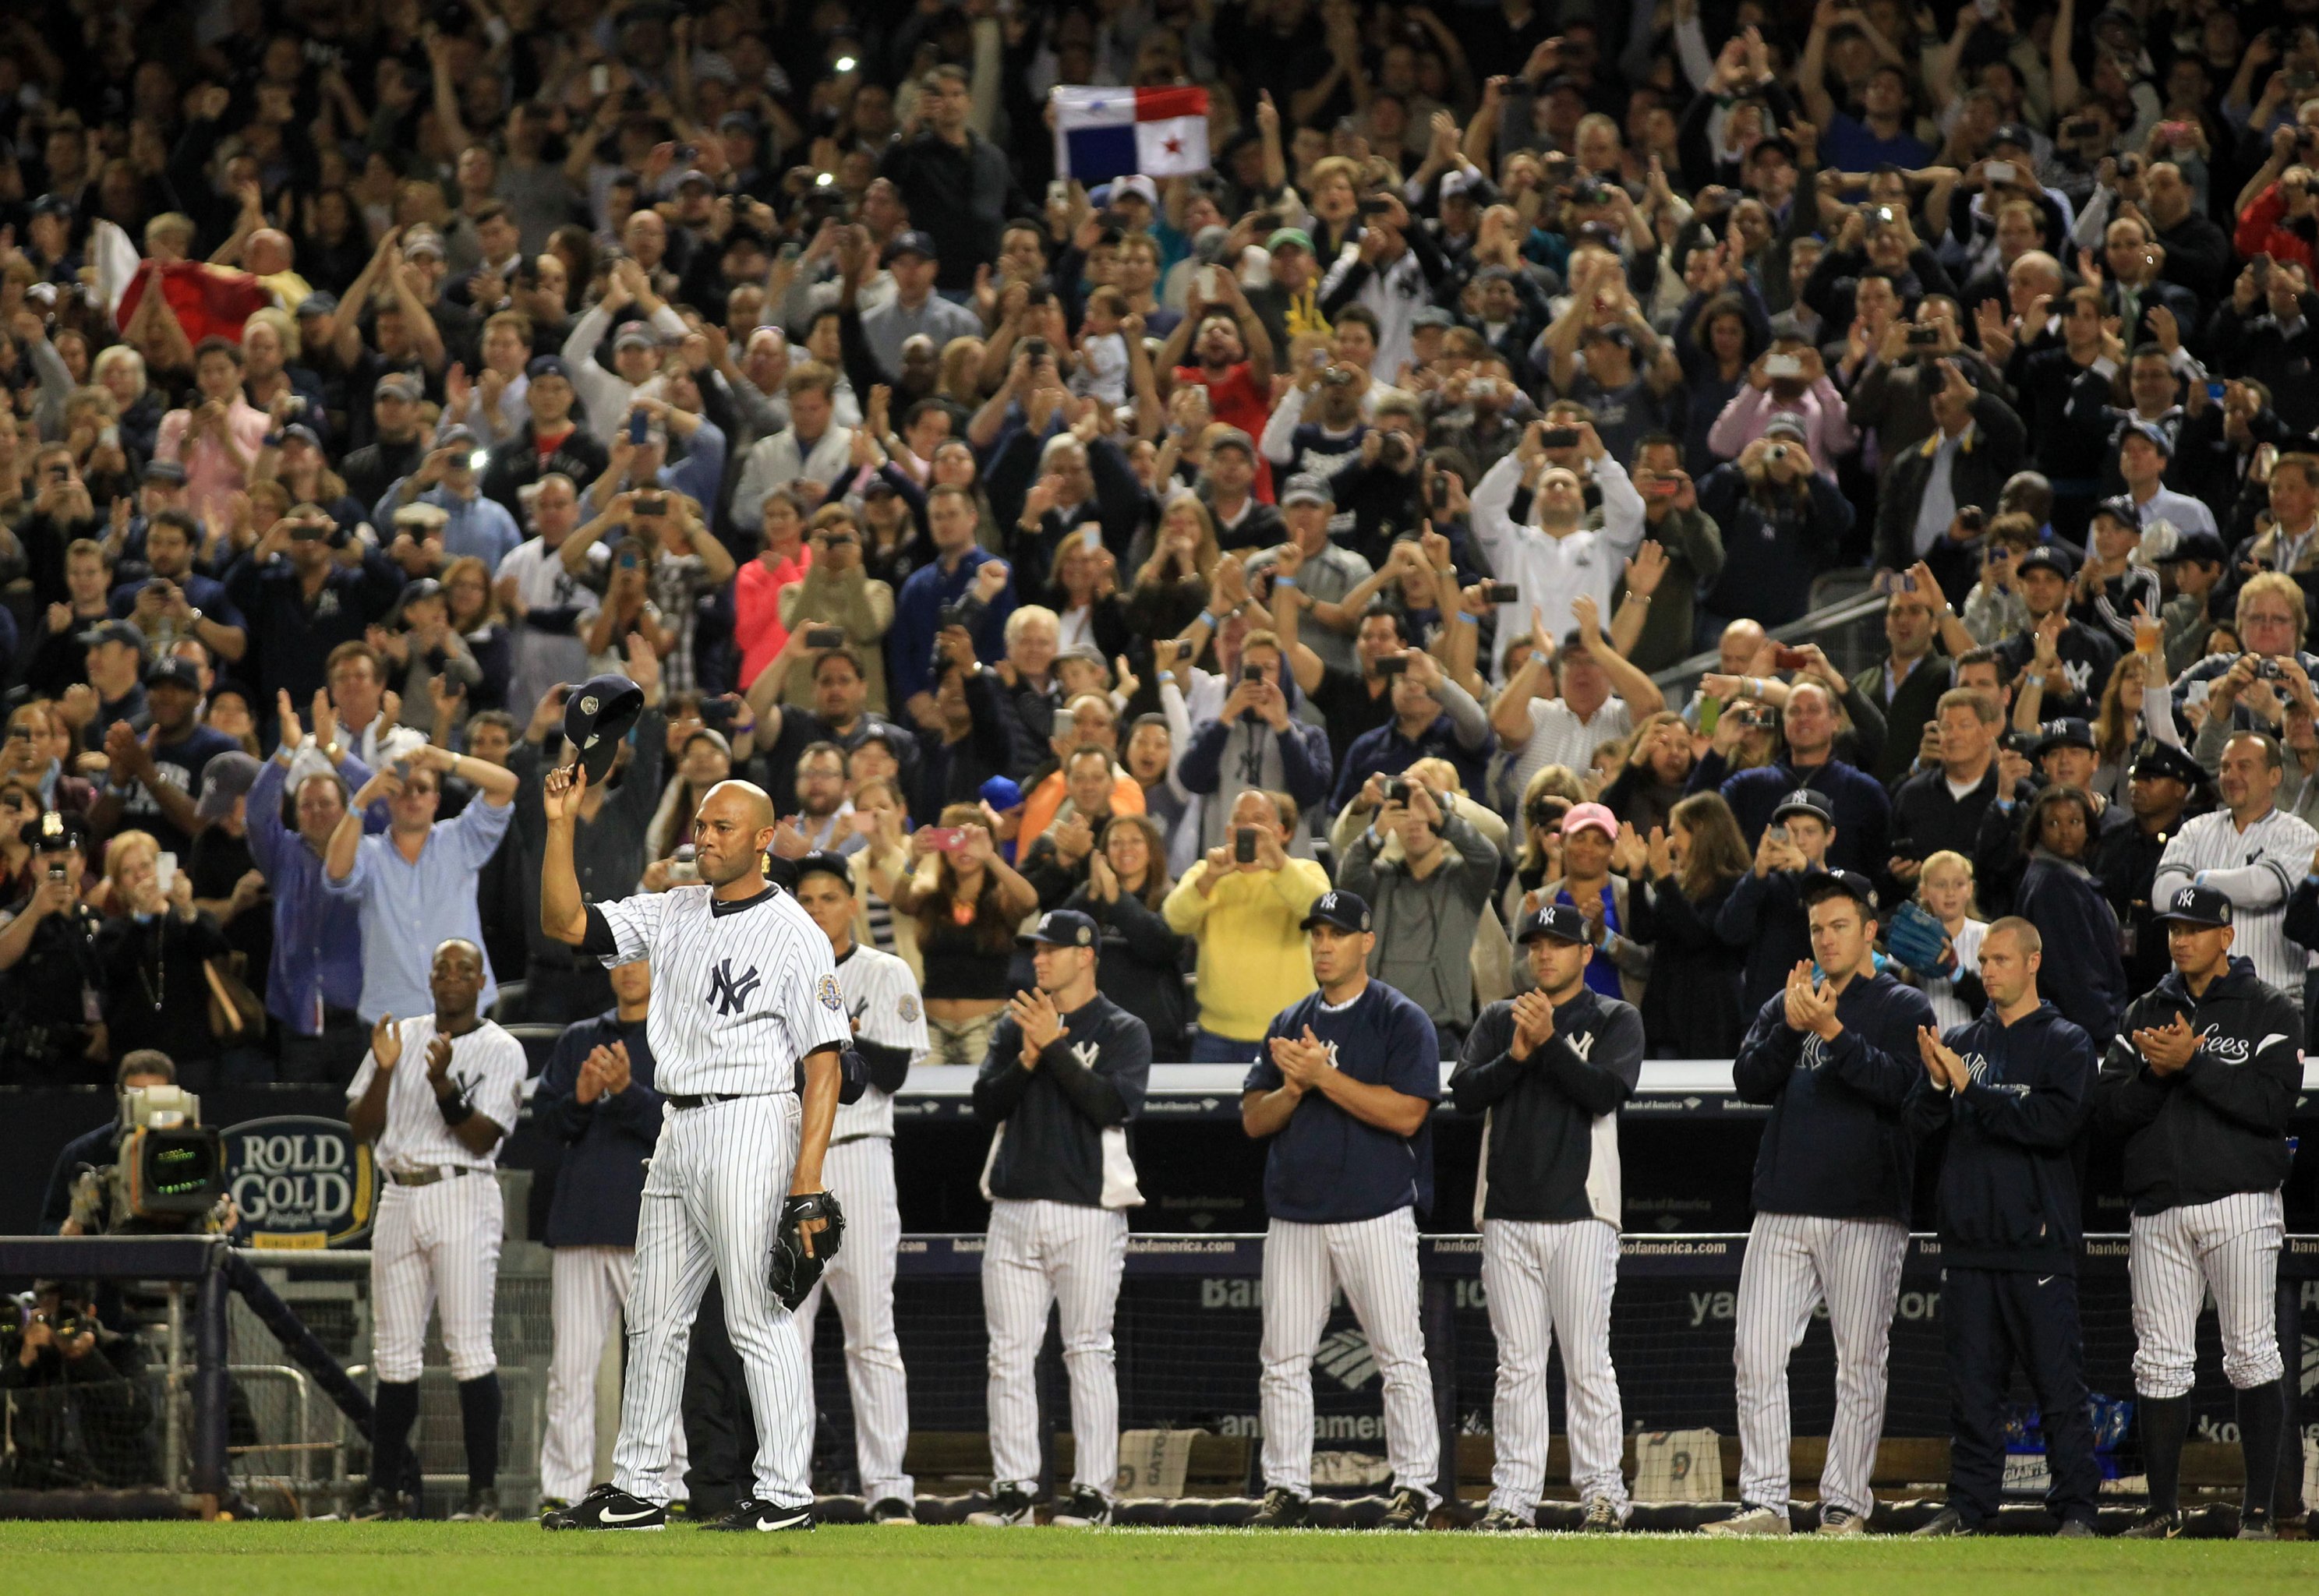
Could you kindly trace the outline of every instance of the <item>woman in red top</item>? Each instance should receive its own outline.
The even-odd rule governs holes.
[[[763,545],[755,558],[739,567],[735,582],[735,641],[744,650],[738,681],[751,684],[780,651],[789,632],[780,618],[778,595],[783,586],[802,581],[811,567],[811,551],[804,545],[808,514],[803,500],[793,489],[782,488],[767,494],[761,508]]]

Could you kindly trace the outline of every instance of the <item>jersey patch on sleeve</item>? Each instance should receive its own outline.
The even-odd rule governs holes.
[[[898,1010],[899,1017],[905,1023],[914,1023],[918,1020],[920,1012],[918,1000],[915,993],[905,992],[900,998]]]
[[[833,1012],[844,1013],[844,1005],[835,974],[824,974],[819,980],[817,987],[817,996],[820,1002]]]

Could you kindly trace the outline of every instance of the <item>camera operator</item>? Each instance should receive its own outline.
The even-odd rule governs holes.
[[[116,1107],[112,1118],[68,1143],[57,1157],[42,1200],[38,1228],[42,1234],[77,1234],[77,1228],[71,1217],[73,1181],[86,1169],[105,1168],[115,1162],[122,1125],[119,1102],[127,1091],[176,1084],[176,1066],[166,1053],[150,1049],[132,1050],[122,1056],[115,1072]]]
[[[24,825],[22,836],[34,852],[34,870],[41,883],[26,904],[0,929],[0,967],[16,997],[5,1025],[7,1075],[16,1085],[92,1085],[109,1050],[101,1016],[101,983],[95,945],[102,918],[81,899],[90,830],[81,816],[50,811]]]
[[[148,1437],[152,1417],[143,1384],[144,1360],[134,1339],[105,1329],[97,1320],[89,1289],[84,1283],[50,1280],[37,1283],[12,1357],[0,1357],[0,1393],[41,1393],[74,1388],[69,1403],[59,1397],[53,1404],[11,1396],[13,1484],[20,1488],[69,1488],[89,1484],[122,1487],[159,1483],[159,1466]]]

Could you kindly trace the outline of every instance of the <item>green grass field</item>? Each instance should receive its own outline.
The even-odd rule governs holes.
[[[826,1527],[811,1536],[746,1540],[681,1528],[650,1536],[548,1535],[531,1526],[252,1524],[0,1525],[0,1577],[23,1588],[197,1596],[376,1596],[383,1591],[423,1591],[430,1596],[580,1596],[792,1591],[832,1596],[1407,1596],[1455,1590],[1457,1596],[1493,1596],[1566,1584],[1590,1596],[1693,1590],[1785,1596],[1824,1590],[1849,1596],[1979,1596],[2098,1590],[2103,1596],[2165,1592],[2311,1591],[2319,1586],[2319,1546],[2305,1544],[2065,1542],[2017,1538],[1917,1545],[1900,1539],[1716,1543],[1694,1537],[1546,1536],[1508,1542],[1443,1532],[1417,1536],[1298,1532],[1273,1537],[1231,1531],[1074,1531]]]

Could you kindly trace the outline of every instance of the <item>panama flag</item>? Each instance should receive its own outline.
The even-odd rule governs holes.
[[[1116,88],[1058,86],[1052,89],[1057,172],[1089,185],[1134,173],[1158,178],[1200,173],[1209,167],[1207,91],[1200,88]]]

